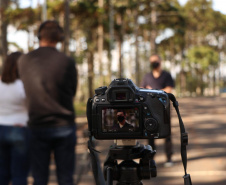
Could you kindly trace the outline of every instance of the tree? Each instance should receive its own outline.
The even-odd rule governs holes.
[[[64,34],[65,36],[63,48],[64,48],[64,53],[68,55],[70,55],[69,47],[70,33],[70,19],[69,17],[70,15],[69,0],[64,0]]]
[[[97,1],[95,0],[86,0],[82,1],[78,1],[75,5],[75,6],[71,8],[71,13],[76,16],[76,26],[80,29],[82,30],[83,35],[86,39],[87,46],[86,53],[87,60],[88,66],[88,95],[89,97],[93,97],[94,93],[94,87],[93,89],[94,81],[94,53],[96,49],[96,36],[97,38],[96,32],[98,25],[98,8]]]
[[[1,67],[2,62],[5,61],[7,55],[8,49],[7,34],[7,30],[8,22],[9,22],[6,15],[6,11],[9,5],[10,0],[0,0],[0,55],[1,57],[2,55],[2,59],[0,56],[0,67]]]
[[[204,79],[204,75],[208,75],[211,69],[214,69],[213,73],[214,72],[215,74],[215,70],[218,64],[218,53],[211,48],[212,47],[204,46],[196,46],[188,50],[187,57],[190,63],[190,67],[194,69],[195,69],[195,74],[193,74],[197,76],[197,92],[195,92],[199,95],[204,95],[204,90],[205,86]]]
[[[100,75],[102,78],[101,82],[103,85],[104,81],[104,78],[102,77],[103,75],[102,70],[103,72],[103,61],[102,63],[103,58],[103,54],[104,38],[103,19],[103,14],[104,0],[98,0],[98,8],[99,8],[98,12],[100,12],[100,14],[98,20],[98,30],[97,28],[98,36],[98,40],[97,44],[98,52],[99,68]]]

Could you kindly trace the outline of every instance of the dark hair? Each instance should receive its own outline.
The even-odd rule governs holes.
[[[123,112],[124,115],[126,115],[126,111],[123,109],[119,109],[118,108],[117,113],[119,112]]]
[[[44,39],[52,43],[59,42],[63,41],[64,37],[63,30],[62,28],[57,21],[53,20],[48,20],[44,22],[40,25],[40,26],[38,30],[38,38],[39,40]]]
[[[21,52],[15,52],[11,53],[11,54],[7,56],[6,60],[3,65],[2,77],[1,78],[2,82],[7,83],[11,83],[15,81],[17,79],[19,79],[19,75],[18,70],[17,62],[19,58],[22,54]]]

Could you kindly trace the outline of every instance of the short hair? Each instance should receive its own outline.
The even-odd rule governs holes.
[[[119,109],[118,108],[117,113],[119,112],[123,112],[124,115],[126,115],[126,111],[123,109]]]
[[[48,20],[44,22],[40,25],[40,26],[38,30],[38,39],[41,40],[43,39],[48,41],[52,43],[59,42],[63,41],[64,37],[63,29],[59,24],[57,21],[53,20]]]
[[[22,54],[21,52],[15,52],[11,53],[11,54],[7,56],[6,60],[3,64],[3,68],[1,80],[3,81],[1,82],[8,83],[12,83],[17,79],[19,79],[18,67],[17,62],[19,58]]]
[[[162,58],[161,59],[160,55],[156,54],[152,54],[150,57],[150,58],[154,56],[157,56],[161,62]]]

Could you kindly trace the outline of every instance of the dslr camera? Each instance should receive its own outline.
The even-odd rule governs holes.
[[[115,79],[110,83],[109,87],[104,86],[100,87],[95,90],[95,95],[93,99],[87,103],[87,114],[89,125],[89,130],[93,136],[97,139],[136,139],[159,138],[165,138],[171,134],[170,119],[170,101],[168,96],[165,92],[161,90],[145,89],[137,87],[130,79],[120,78],[119,79]]]

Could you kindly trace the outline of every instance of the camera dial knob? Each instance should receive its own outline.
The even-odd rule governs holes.
[[[96,89],[95,88],[95,92],[97,95],[101,95],[105,94],[106,89],[107,91],[107,86],[103,86],[101,87],[100,87]]]
[[[152,132],[156,132],[158,127],[158,124],[156,120],[152,118],[148,118],[145,122],[144,125],[147,130],[148,131]]]

